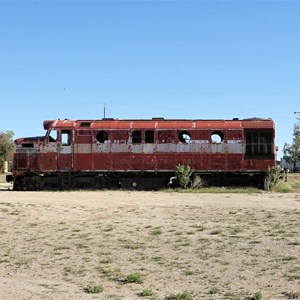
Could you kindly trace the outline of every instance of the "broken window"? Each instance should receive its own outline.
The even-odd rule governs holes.
[[[34,146],[34,144],[32,143],[23,143],[22,146],[24,148],[33,148]]]
[[[96,136],[97,141],[100,143],[107,143],[108,141],[108,133],[105,131],[99,131]]]
[[[152,130],[150,131],[145,131],[145,143],[154,143],[154,131]]]
[[[62,130],[61,137],[61,143],[63,146],[67,146],[71,145],[71,131],[67,130]]]
[[[220,131],[214,131],[211,136],[211,139],[212,143],[222,143],[224,139],[224,134]]]
[[[140,130],[135,130],[137,131],[133,131],[132,134],[132,143],[141,143],[142,141],[142,131]]]
[[[58,131],[56,130],[50,130],[49,135],[49,142],[56,142],[58,138]]]
[[[178,137],[179,141],[183,143],[189,143],[191,139],[191,136],[189,132],[187,131],[181,131],[180,133],[179,131]]]
[[[251,130],[245,132],[246,138],[246,156],[251,157],[272,157],[274,153],[273,154],[274,150],[273,133],[271,132],[263,132],[255,130],[251,131]]]

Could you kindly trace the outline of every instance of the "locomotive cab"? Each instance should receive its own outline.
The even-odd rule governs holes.
[[[43,188],[44,182],[50,182],[50,188],[53,186],[58,187],[61,185],[58,178],[59,171],[70,171],[73,167],[73,153],[72,130],[66,126],[66,129],[60,128],[55,128],[55,121],[44,121],[44,128],[46,132],[44,136],[21,138],[14,140],[14,147],[13,174],[12,178],[15,190],[34,190]]]
[[[73,167],[73,150],[72,135],[72,131],[70,130],[49,129],[46,134],[43,152],[43,154],[49,158],[43,161],[43,170],[71,170]]]

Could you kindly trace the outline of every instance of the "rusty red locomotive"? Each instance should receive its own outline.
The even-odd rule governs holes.
[[[237,185],[243,181],[250,183],[257,183],[262,182],[267,168],[275,166],[275,126],[272,119],[268,119],[196,120],[169,120],[161,118],[155,118],[147,120],[125,120],[113,119],[91,120],[47,120],[43,123],[46,134],[41,137],[16,139],[12,175],[15,190],[67,189],[86,188],[120,188],[155,189],[166,186],[175,175],[176,166],[180,164],[190,166],[196,175],[200,176],[206,183],[221,184],[232,183]]]

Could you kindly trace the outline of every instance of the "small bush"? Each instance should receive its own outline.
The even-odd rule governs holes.
[[[219,289],[215,287],[214,287],[209,290],[209,294],[214,295],[212,294],[217,294],[219,291]]]
[[[128,283],[135,283],[140,284],[144,282],[144,278],[141,274],[137,273],[133,273],[126,276],[128,277],[125,278],[125,282]]]
[[[91,284],[89,285],[84,289],[86,293],[95,294],[95,293],[99,293],[103,292],[104,288],[100,285],[97,285]]]
[[[144,289],[140,295],[144,297],[153,296],[154,294],[152,290],[150,289],[145,289],[145,291]]]
[[[280,176],[280,169],[276,167],[268,167],[266,174],[265,185],[265,190],[273,190],[276,186],[279,180]]]
[[[197,175],[193,177],[191,183],[191,187],[192,189],[196,189],[202,187],[203,185],[201,178],[199,175]]]
[[[281,182],[277,184],[276,185],[273,189],[273,191],[277,192],[286,193],[293,192],[293,188],[289,183],[285,182]]]
[[[284,256],[283,261],[288,261],[297,260],[297,256],[294,256],[290,255],[285,257]]]
[[[192,299],[191,296],[191,294],[186,290],[185,290],[181,293],[179,293],[171,295],[166,297],[165,300],[188,300]]]
[[[181,188],[187,188],[190,182],[191,175],[193,174],[194,170],[189,167],[191,166],[178,164],[176,168],[176,177],[179,184]]]
[[[151,232],[151,235],[155,235],[153,236],[157,235],[161,235],[162,233],[162,229],[159,227],[154,228]]]
[[[262,293],[259,291],[253,294],[253,295],[246,298],[246,300],[259,300],[263,299]]]

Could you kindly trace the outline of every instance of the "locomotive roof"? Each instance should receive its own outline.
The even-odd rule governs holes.
[[[106,119],[94,120],[71,120],[67,119],[61,120],[45,120],[43,124],[45,129],[54,128],[71,128],[112,129],[148,128],[165,129],[177,129],[210,128],[226,129],[250,128],[274,128],[274,123],[272,119],[255,118],[245,119],[241,119],[235,118],[230,120],[228,119],[199,119],[195,120],[181,119],[166,119],[162,118],[142,119],[120,119],[104,118]]]

